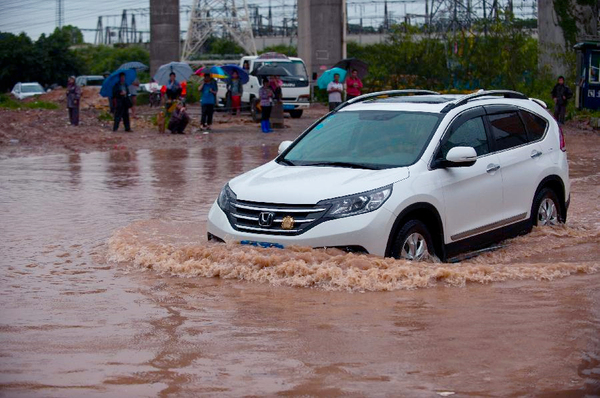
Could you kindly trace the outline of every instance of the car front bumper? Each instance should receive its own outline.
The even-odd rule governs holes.
[[[268,246],[269,244],[287,246],[293,245],[317,248],[324,247],[362,247],[369,253],[381,256],[385,255],[389,234],[395,220],[394,215],[383,207],[369,213],[337,219],[325,221],[299,235],[291,236],[250,233],[235,230],[231,225],[225,213],[215,202],[211,208],[208,215],[207,232],[213,236],[226,242],[245,242],[256,243],[263,246]]]

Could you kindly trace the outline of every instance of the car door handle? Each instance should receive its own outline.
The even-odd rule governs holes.
[[[486,172],[488,173],[492,173],[500,169],[500,165],[495,164],[491,163],[492,164],[488,164],[487,167]]]
[[[531,158],[536,158],[542,155],[542,152],[537,150],[533,150],[531,153]]]

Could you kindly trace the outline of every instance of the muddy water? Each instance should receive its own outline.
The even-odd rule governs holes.
[[[503,243],[500,249],[456,264],[413,264],[328,250],[262,249],[206,243],[205,220],[209,207],[226,180],[273,158],[276,146],[244,145],[215,134],[207,145],[185,149],[144,150],[3,160],[0,165],[0,396],[320,396],[554,396],[600,395],[600,195],[599,136],[579,134],[568,137],[572,182],[572,203],[567,226],[535,230],[532,234]]]

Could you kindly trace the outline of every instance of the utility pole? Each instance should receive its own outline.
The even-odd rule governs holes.
[[[64,17],[63,0],[57,0],[56,7],[56,26],[61,29],[64,24]]]

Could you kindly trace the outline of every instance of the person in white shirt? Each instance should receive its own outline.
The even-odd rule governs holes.
[[[334,76],[334,81],[330,82],[327,87],[328,96],[329,104],[329,110],[331,111],[341,104],[342,101],[343,89],[344,91],[343,84],[339,81],[340,75],[336,73]]]

